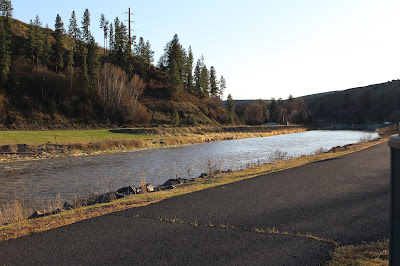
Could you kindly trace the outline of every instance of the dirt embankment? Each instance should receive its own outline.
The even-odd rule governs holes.
[[[253,127],[184,127],[172,128],[166,127],[150,128],[117,129],[109,131],[118,134],[127,134],[146,135],[145,139],[107,140],[96,142],[64,144],[59,144],[47,143],[39,145],[16,144],[0,145],[0,161],[4,162],[18,160],[27,160],[34,159],[84,155],[149,148],[155,148],[196,144],[215,141],[239,139],[258,137],[265,137],[269,136],[307,131],[307,128],[299,126],[255,126]]]

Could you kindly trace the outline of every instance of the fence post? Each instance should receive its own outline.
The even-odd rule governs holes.
[[[400,266],[400,135],[394,135],[389,138],[388,144],[391,150],[390,154],[391,166],[391,227],[389,257],[389,265],[393,265]]]

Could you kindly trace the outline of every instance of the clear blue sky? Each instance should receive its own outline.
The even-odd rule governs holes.
[[[129,6],[134,14],[134,35],[141,36],[150,41],[155,54],[155,64],[163,52],[165,44],[170,41],[175,33],[179,35],[182,45],[187,49],[191,44],[196,61],[203,53],[207,67],[215,66],[218,75],[223,75],[228,83],[225,98],[230,92],[234,99],[277,98],[286,98],[289,94],[300,96],[327,91],[338,90],[384,82],[400,78],[400,0],[249,0],[245,1],[225,0],[208,0],[198,1],[176,0],[163,1],[123,0],[114,1],[90,0],[51,1],[47,0],[34,1],[22,0],[12,0],[15,18],[27,23],[38,14],[43,24],[53,28],[56,15],[60,13],[66,29],[74,9],[80,22],[85,8],[90,10],[92,23],[91,28],[97,42],[103,45],[103,35],[99,25],[100,14],[104,13],[107,19],[111,21],[117,16],[122,20],[127,20],[127,13]]]

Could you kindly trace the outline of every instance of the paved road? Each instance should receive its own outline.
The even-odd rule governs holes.
[[[322,265],[329,257],[329,252],[334,248],[333,244],[320,240],[295,236],[299,233],[332,240],[341,244],[354,244],[388,238],[390,230],[389,225],[389,149],[386,143],[356,153],[333,159],[310,164],[296,168],[177,197],[144,207],[118,212],[49,231],[6,242],[0,244],[0,265],[16,265],[20,264],[41,265],[51,264],[68,265],[83,264],[104,265],[135,264],[154,265],[184,265],[188,264],[203,265]],[[269,228],[290,234],[262,234],[251,231],[255,228]],[[209,227],[202,224],[217,225],[230,225],[225,227]]]

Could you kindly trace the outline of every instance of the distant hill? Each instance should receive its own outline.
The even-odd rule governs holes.
[[[324,93],[309,95],[302,97],[313,115],[314,122],[342,123],[353,124],[362,124],[370,122],[380,122],[389,121],[398,123],[400,119],[400,80],[394,80],[389,82],[344,90],[345,91],[335,91]]]
[[[327,123],[332,124],[336,123],[353,124],[362,124],[372,122],[380,122],[389,121],[395,123],[400,122],[400,80],[394,80],[389,82],[354,88],[341,91],[333,91],[320,93],[298,97],[304,100],[313,117],[313,123]],[[248,105],[255,102],[255,100],[234,100],[237,107],[237,112],[241,114]],[[270,100],[266,100],[267,106],[270,106]],[[287,99],[283,99],[284,104]]]

